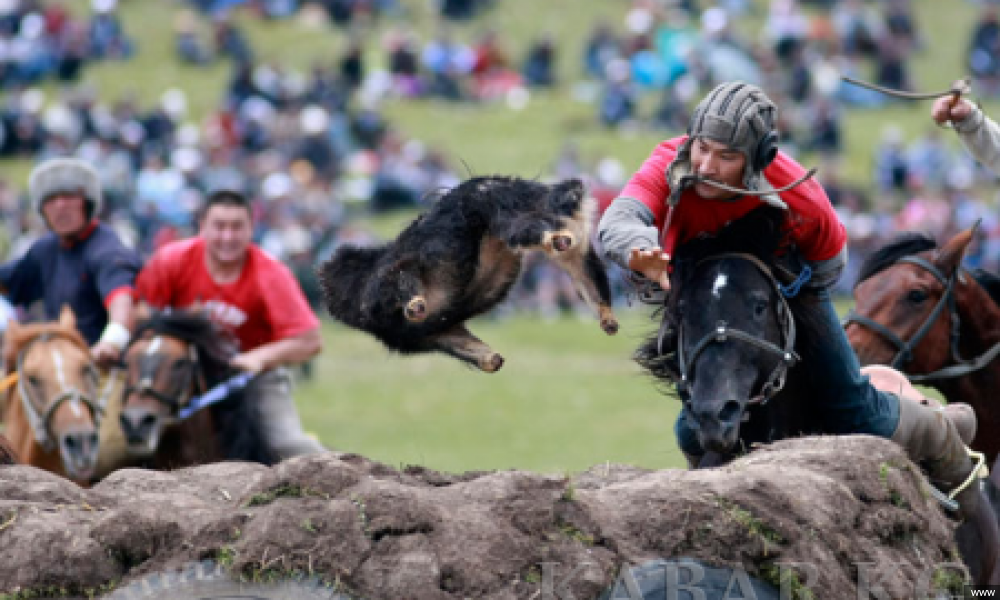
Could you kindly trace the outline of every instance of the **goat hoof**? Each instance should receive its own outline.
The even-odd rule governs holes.
[[[426,302],[422,297],[416,296],[408,302],[404,309],[404,315],[406,319],[412,322],[421,322],[425,320],[428,314]]]
[[[608,335],[614,335],[618,332],[619,328],[619,324],[616,319],[611,318],[607,318],[601,320],[600,324],[603,331]]]
[[[552,237],[552,247],[559,252],[564,252],[570,249],[574,244],[574,239],[572,235],[568,234],[557,234]]]
[[[498,371],[504,365],[504,359],[499,353],[493,353],[486,356],[481,363],[481,368],[484,372],[491,373]]]

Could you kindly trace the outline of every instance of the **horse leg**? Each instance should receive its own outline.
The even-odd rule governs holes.
[[[427,343],[429,348],[442,351],[461,360],[471,363],[483,371],[490,373],[495,372],[502,367],[504,360],[502,356],[494,351],[486,344],[470,332],[465,326],[460,324],[453,327],[440,334],[428,337]]]

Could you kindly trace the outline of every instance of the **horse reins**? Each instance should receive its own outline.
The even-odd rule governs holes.
[[[799,357],[794,351],[796,332],[794,319],[785,297],[782,293],[770,269],[759,259],[753,255],[742,253],[725,253],[703,259],[695,265],[695,268],[707,262],[712,262],[728,258],[735,258],[749,262],[761,272],[769,282],[779,301],[777,308],[777,317],[782,330],[782,346],[749,334],[739,329],[731,327],[724,321],[719,321],[714,329],[706,334],[695,344],[690,356],[685,354],[683,327],[678,325],[678,354],[680,377],[677,383],[678,391],[682,397],[686,397],[693,377],[695,364],[701,354],[712,344],[721,344],[733,340],[741,341],[776,356],[779,360],[762,386],[759,394],[749,398],[749,405],[764,405],[784,387],[788,369],[798,361]]]
[[[19,396],[36,440],[45,451],[50,452],[55,449],[55,442],[50,430],[51,419],[58,408],[67,401],[78,401],[84,404],[91,413],[95,426],[99,428],[101,419],[104,412],[103,403],[97,403],[91,397],[74,386],[66,389],[44,408],[44,413],[40,412],[31,399],[31,394],[25,382],[26,378],[23,374],[23,365],[27,352],[36,342],[49,340],[60,335],[73,342],[73,337],[53,332],[49,332],[38,336],[29,341],[19,352],[16,359],[16,384]]]
[[[930,272],[944,288],[944,292],[933,309],[913,337],[905,341],[887,327],[868,317],[859,314],[851,309],[843,321],[844,326],[855,323],[873,330],[893,345],[898,350],[890,365],[904,374],[910,381],[917,383],[963,376],[981,369],[994,360],[1000,353],[1000,342],[996,343],[984,353],[975,358],[967,360],[961,357],[959,348],[961,329],[961,324],[956,301],[955,286],[958,279],[957,272],[946,277],[935,265],[920,256],[908,256],[898,260],[895,264],[903,263],[914,264]],[[924,339],[946,308],[951,317],[950,338],[950,348],[951,358],[954,364],[930,373],[912,375],[903,370],[904,365],[913,360],[913,352],[918,344]]]

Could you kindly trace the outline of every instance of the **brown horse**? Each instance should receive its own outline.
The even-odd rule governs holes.
[[[18,464],[19,461],[14,451],[11,447],[9,441],[2,435],[0,435],[0,466],[7,465]]]
[[[877,251],[864,264],[854,292],[856,308],[846,319],[846,333],[862,364],[888,364],[905,373],[912,382],[936,387],[949,401],[968,403],[978,416],[978,430],[971,447],[984,453],[989,464],[993,464],[1000,452],[1000,406],[992,400],[1000,390],[1000,360],[994,360],[1000,351],[1000,308],[988,292],[971,273],[961,268],[962,259],[974,235],[974,228],[960,232],[939,249],[933,240],[922,235],[906,234]]]
[[[237,350],[233,338],[202,312],[166,311],[153,314],[140,323],[124,357],[127,373],[120,422],[129,452],[152,468],[171,469],[223,460],[244,460],[269,464],[276,462],[261,433],[262,427],[256,407],[254,386],[224,388],[238,373],[228,363]],[[192,400],[212,389],[225,399],[200,410],[192,411]]]
[[[89,348],[77,330],[72,310],[65,306],[57,322],[20,325],[12,321],[5,334],[3,355],[7,373],[16,374],[16,382],[9,387],[4,417],[5,433],[13,450],[24,463],[63,475],[81,484],[88,484],[94,475],[98,456],[98,428],[101,410],[97,402],[98,373],[91,359]]]

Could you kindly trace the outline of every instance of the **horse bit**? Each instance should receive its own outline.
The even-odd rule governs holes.
[[[91,413],[95,424],[99,429],[101,418],[104,413],[104,396],[97,402],[91,399],[91,395],[83,392],[74,386],[64,390],[41,413],[31,399],[31,394],[25,380],[23,365],[27,353],[31,346],[37,342],[50,340],[58,334],[46,333],[31,340],[19,352],[16,360],[17,388],[23,406],[36,440],[45,451],[49,452],[55,449],[55,442],[50,432],[51,419],[58,408],[64,403],[70,401],[78,401],[83,403]],[[96,378],[96,371],[89,374]]]
[[[703,336],[694,347],[691,355],[687,356],[684,350],[684,335],[682,326],[678,326],[678,353],[680,376],[677,384],[678,392],[683,399],[689,395],[690,384],[693,379],[694,366],[700,355],[712,344],[722,344],[732,340],[745,342],[777,357],[778,362],[762,386],[760,393],[750,398],[749,405],[764,405],[784,387],[788,369],[798,361],[799,357],[794,351],[796,332],[794,319],[785,297],[771,271],[763,262],[753,255],[742,253],[725,253],[704,259],[696,264],[696,268],[705,262],[733,258],[747,261],[754,265],[768,280],[778,299],[777,314],[782,330],[783,347],[730,326],[721,319],[714,329]]]
[[[960,355],[959,346],[961,330],[961,324],[956,304],[955,285],[958,277],[955,272],[947,278],[934,264],[918,256],[908,256],[898,260],[896,264],[903,263],[914,264],[930,272],[946,290],[914,336],[905,342],[886,326],[851,310],[843,321],[844,328],[853,322],[871,329],[888,341],[898,350],[890,365],[904,374],[911,382],[918,383],[935,380],[960,377],[983,368],[1000,354],[1000,341],[983,354],[973,359],[965,360]],[[955,364],[927,374],[910,375],[903,370],[904,365],[913,360],[913,351],[928,333],[944,311],[946,306],[951,317],[950,340],[951,359]]]

